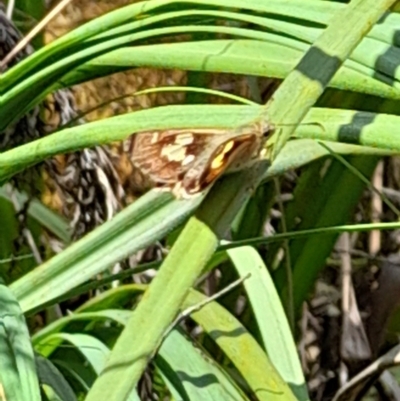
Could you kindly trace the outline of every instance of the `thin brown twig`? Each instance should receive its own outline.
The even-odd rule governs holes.
[[[33,38],[59,13],[73,0],[63,0],[53,9],[33,28],[4,58],[0,63],[0,70],[10,62],[22,49],[26,47]]]
[[[333,399],[333,401],[355,401],[360,393],[361,393],[373,383],[376,378],[385,370],[393,366],[398,366],[400,362],[400,345],[397,345],[385,354],[377,359],[345,384],[345,385],[338,390]]]
[[[372,184],[374,188],[376,188],[378,192],[372,191],[371,196],[371,219],[373,223],[380,222],[383,211],[382,192],[383,183],[384,167],[382,159],[378,164],[373,176],[373,180]],[[369,254],[376,255],[381,249],[381,232],[378,230],[372,230],[369,235]]]
[[[15,0],[9,0],[8,4],[7,5],[7,9],[6,14],[7,16],[11,21],[13,12],[15,5]]]
[[[241,284],[251,276],[250,272],[249,274],[236,280],[218,292],[213,295],[194,305],[182,311],[170,325],[166,330],[160,342],[161,345],[164,340],[175,327],[182,321],[188,317],[195,312],[197,312],[208,304],[219,298],[229,292],[233,289],[237,287]],[[157,352],[159,347],[158,346],[156,352]]]

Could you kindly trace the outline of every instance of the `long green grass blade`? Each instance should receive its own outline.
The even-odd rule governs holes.
[[[258,34],[258,40],[250,40],[251,35],[247,34],[247,39],[243,38],[244,34],[242,30],[242,37],[235,40],[206,41],[179,43],[164,45],[142,46],[118,49],[90,61],[68,74],[63,81],[66,86],[73,85],[98,74],[99,69],[105,73],[112,67],[118,66],[122,71],[129,67],[152,66],[158,68],[178,68],[196,71],[221,72],[230,72],[238,74],[248,74],[279,78],[285,78],[296,65],[309,46],[280,37],[273,39],[273,34],[270,41],[260,41],[270,36]],[[375,63],[366,65],[350,60],[343,65],[328,86],[340,89],[354,91],[392,99],[399,99],[400,85],[397,81],[388,86],[389,76],[382,76],[373,68]],[[212,27],[202,31],[214,31]],[[390,63],[399,61],[393,59]],[[303,52],[298,48],[303,47]]]
[[[282,377],[289,385],[299,401],[309,399],[301,366],[292,334],[280,299],[268,270],[260,256],[255,249],[248,247],[241,247],[227,251],[240,276],[245,279],[250,273],[250,277],[243,282],[263,341],[263,345],[271,361]]]
[[[175,316],[188,290],[194,283],[207,261],[212,255],[217,245],[217,239],[207,225],[192,217],[191,224],[185,227],[175,245],[178,250],[170,252],[135,312],[118,339],[107,365],[89,392],[86,401],[106,399],[116,401],[126,398],[139,379],[148,359],[152,357],[161,340],[163,334]],[[158,318],[155,320],[148,319],[156,310]],[[112,384],[118,379],[120,384],[116,389]],[[177,269],[177,265],[186,266],[184,271]],[[146,334],[141,336],[139,330]]]
[[[26,312],[66,292],[101,272],[140,249],[153,243],[158,239],[164,236],[175,226],[184,221],[187,217],[196,207],[201,198],[185,201],[175,201],[170,194],[153,191],[144,196],[117,215],[111,220],[65,250],[12,284],[11,289],[18,298],[22,308]]]
[[[191,316],[218,345],[233,364],[245,381],[248,386],[252,396],[261,401],[276,400],[292,400],[296,399],[288,385],[281,377],[261,347],[236,318],[216,302],[211,302]],[[183,308],[187,308],[200,303],[204,301],[206,297],[202,294],[192,290],[184,301]]]
[[[299,123],[319,97],[344,61],[348,57],[371,28],[395,1],[391,0],[382,0],[378,1],[370,0],[353,0],[341,11],[336,14],[327,28],[284,82],[280,90],[276,92],[271,100],[268,114],[273,122],[277,123],[284,122]],[[278,154],[293,132],[295,128],[287,126],[278,134],[273,135],[268,145],[273,159]]]
[[[155,360],[156,365],[167,379],[169,384],[176,393],[179,393],[181,398],[193,401],[206,401],[210,400],[221,401],[239,401],[248,399],[233,383],[228,377],[221,367],[217,365],[215,361],[194,344],[183,336],[179,331],[173,330],[164,341]]]
[[[61,400],[66,401],[77,401],[75,394],[70,386],[64,377],[51,361],[39,355],[36,355],[36,364],[39,380],[42,385],[49,386],[57,395]]]
[[[0,284],[0,297],[1,309],[0,318],[1,322],[0,329],[0,375],[1,391],[7,401],[15,401],[26,400],[41,401],[38,379],[36,373],[35,360],[28,330],[24,316],[17,301],[14,296],[4,284]]]
[[[5,180],[24,169],[45,159],[55,155],[124,139],[133,133],[139,131],[178,128],[231,128],[245,125],[255,119],[259,118],[263,109],[259,106],[211,106],[198,105],[194,106],[169,106],[140,111],[95,122],[72,128],[68,128],[41,139],[0,154],[0,180]],[[384,149],[400,152],[400,116],[343,110],[314,108],[310,111],[304,120],[304,124],[298,127],[295,135],[299,137],[323,140],[338,141],[368,146],[379,149]],[[281,132],[285,128],[278,125],[277,132]],[[284,120],[283,124],[287,124],[290,120]]]

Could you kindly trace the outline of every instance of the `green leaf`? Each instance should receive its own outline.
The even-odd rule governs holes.
[[[60,239],[65,243],[68,243],[70,239],[69,227],[67,222],[63,218],[47,207],[37,199],[31,199],[29,205],[28,211],[28,215],[41,224],[41,226],[46,228]],[[24,204],[28,198],[25,194],[17,192],[14,188],[13,191],[13,196],[15,196],[19,204]],[[0,197],[6,199],[9,203],[11,202],[7,193],[4,187],[0,189]],[[12,213],[9,214],[11,217]]]
[[[60,372],[54,365],[51,361],[39,355],[36,355],[36,366],[40,383],[42,385],[47,385],[58,395],[60,400],[67,401],[78,401],[72,389],[68,383]]]
[[[156,366],[160,369],[164,377],[168,379],[167,382],[172,393],[179,394],[180,399],[184,400],[199,401],[203,400],[228,401],[232,401],[247,400],[243,393],[234,385],[222,368],[191,341],[185,338],[184,335],[177,330],[173,330],[165,339],[155,359]]]
[[[4,284],[0,284],[0,301],[2,306],[0,314],[0,319],[1,323],[0,328],[0,379],[2,390],[8,401],[18,401],[23,400],[40,401],[40,395],[38,379],[36,373],[35,360],[29,334],[23,314],[15,297]]]
[[[230,360],[242,377],[249,388],[251,395],[261,401],[274,400],[296,400],[288,385],[281,377],[263,350],[260,346],[235,317],[214,301],[209,303],[201,309],[190,315],[218,345],[224,353]],[[204,295],[192,290],[182,305],[183,310],[203,302],[206,298]]]
[[[87,369],[89,365],[97,375],[103,370],[107,358],[109,354],[109,349],[100,341],[94,337],[89,335],[78,333],[71,334],[59,332],[61,333],[51,334],[46,339],[46,343],[47,341],[52,348],[52,342],[57,342],[63,341],[73,346],[75,350],[82,354],[85,361],[85,363],[81,368]],[[65,355],[68,355],[69,350],[66,348],[62,350]],[[68,357],[63,361],[68,365]],[[47,344],[42,344],[43,348]]]
[[[309,400],[304,377],[294,341],[281,301],[266,266],[256,250],[251,247],[241,247],[227,251],[240,277],[245,278],[250,274],[249,278],[245,279],[244,284],[247,296],[249,300],[260,332],[264,347],[271,361],[284,380],[288,383],[292,390],[298,400]]]
[[[22,308],[25,311],[31,310],[46,302],[68,291],[137,251],[153,243],[159,238],[163,237],[176,225],[183,221],[201,199],[199,198],[188,201],[175,201],[170,194],[154,191],[147,194],[125,209],[108,222],[99,227],[94,231],[62,252],[13,283],[10,288],[18,298]]]
[[[186,295],[187,290],[191,287],[207,261],[211,256],[217,245],[217,238],[204,223],[192,218],[192,223],[184,229],[163,264],[148,290],[118,339],[106,367],[88,394],[87,401],[101,399],[100,397],[118,400],[127,396],[139,378],[149,359],[158,347],[162,336],[179,310],[180,305]],[[158,318],[154,321],[147,318],[156,310]],[[116,379],[120,384],[117,389],[109,387]],[[182,271],[176,267],[178,263],[182,266],[190,267]]]

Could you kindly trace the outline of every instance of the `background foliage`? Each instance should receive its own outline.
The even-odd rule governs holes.
[[[265,1],[179,0],[152,0],[123,6],[81,25],[43,46],[55,28],[36,40],[37,51],[0,75],[0,130],[5,138],[0,164],[2,226],[0,232],[2,271],[1,382],[8,400],[123,400],[156,399],[193,400],[357,399],[366,396],[394,398],[398,387],[382,374],[375,394],[367,392],[381,371],[396,363],[397,347],[382,355],[390,345],[385,329],[391,314],[390,333],[399,333],[396,312],[398,285],[395,254],[398,250],[398,179],[396,158],[382,159],[400,152],[398,28],[400,17],[389,0],[353,0],[349,4],[314,0]],[[46,170],[55,156],[101,146],[115,152],[116,168],[122,183],[124,155],[115,141],[125,141],[134,133],[147,130],[178,128],[236,128],[257,121],[266,121],[278,127],[267,141],[267,162],[221,178],[207,194],[184,201],[153,189],[136,200],[125,185],[127,207],[85,235],[72,235],[62,206],[48,187],[51,180],[46,172],[34,177],[35,194],[19,183],[36,164]],[[87,118],[95,121],[69,125],[62,120],[51,134],[7,146],[7,139],[19,137],[14,125],[29,112],[57,91],[83,83],[75,92],[76,104],[86,111],[106,100],[108,107],[94,110]],[[25,32],[39,16],[30,2],[20,1],[14,19]],[[128,96],[118,101],[113,91],[125,79]],[[109,87],[104,99],[88,81],[106,76],[96,84]],[[13,213],[31,197],[26,221]],[[374,292],[366,283],[372,275],[379,288]],[[107,76],[133,69],[133,74]],[[364,259],[372,260],[373,275]],[[33,249],[40,257],[30,258]]]

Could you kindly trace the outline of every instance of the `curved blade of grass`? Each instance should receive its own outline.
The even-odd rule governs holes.
[[[27,75],[32,75],[32,67],[36,67],[36,70],[40,69],[40,61],[45,64],[47,57],[57,60],[67,53],[71,53],[74,46],[95,37],[103,32],[107,33],[114,32],[116,27],[125,26],[133,20],[138,19],[137,29],[144,27],[152,17],[157,16],[158,8],[162,7],[162,14],[167,14],[168,6],[175,11],[178,4],[182,10],[186,5],[190,11],[193,3],[199,9],[210,9],[210,7],[222,7],[225,11],[229,6],[234,10],[238,9],[256,11],[260,13],[266,13],[270,15],[290,17],[295,20],[314,22],[319,25],[327,23],[335,12],[344,8],[341,3],[327,2],[315,3],[315,1],[305,0],[295,0],[282,2],[278,0],[271,0],[265,3],[261,3],[256,0],[248,0],[244,2],[240,0],[232,0],[228,6],[224,0],[214,1],[198,1],[194,2],[177,0],[171,1],[157,0],[159,1],[145,2],[130,5],[113,11],[82,26],[53,42],[45,48],[35,54],[32,61],[26,62],[19,67],[20,71],[25,71]],[[389,28],[397,27],[399,23],[399,18],[395,12],[387,15],[382,23],[372,29],[372,37],[379,37],[379,33],[387,32]],[[390,39],[394,32],[390,31]],[[5,74],[3,83],[7,75]],[[17,77],[21,81],[21,76]]]
[[[141,46],[117,49],[89,61],[63,77],[63,86],[70,86],[100,75],[106,75],[112,71],[144,66],[152,66],[156,68],[176,68],[195,71],[224,72],[280,78],[285,78],[288,74],[299,61],[308,47],[303,44],[304,52],[290,46],[279,43],[264,42],[260,40],[237,39],[235,40],[228,40],[188,42],[161,45]],[[393,86],[387,85],[388,78],[380,77],[372,66],[367,67],[349,60],[343,66],[338,73],[332,80],[329,86],[339,89],[371,94],[377,96],[399,100],[400,84],[393,82]],[[289,42],[289,39],[279,38],[281,42]],[[263,39],[259,33],[259,39]]]
[[[81,306],[76,310],[77,313],[102,311],[102,310],[106,309],[126,307],[127,304],[131,304],[133,299],[139,296],[147,289],[148,285],[146,284],[124,284],[124,285],[110,289],[106,292],[102,293],[95,297],[90,299]]]
[[[52,337],[52,341],[50,341],[51,336],[64,331],[68,332],[68,325],[73,322],[75,330],[77,330],[77,322],[87,323],[89,322],[106,321],[112,321],[123,326],[125,325],[132,313],[131,311],[112,309],[107,309],[96,312],[77,312],[72,315],[64,317],[48,325],[35,334],[32,338],[32,341],[35,348],[40,354],[47,357],[51,355],[53,351],[57,348],[63,339],[60,341],[54,341],[55,337]],[[133,294],[132,288],[129,293]]]
[[[290,39],[254,30],[232,27],[214,26],[206,27],[195,26],[190,27],[186,24],[182,27],[171,27],[147,30],[136,32],[120,37],[115,33],[110,40],[99,43],[95,41],[96,45],[87,47],[83,50],[73,53],[70,57],[71,51],[67,53],[67,57],[53,64],[48,65],[48,63],[42,68],[38,69],[37,74],[28,74],[25,81],[18,80],[18,84],[11,85],[11,90],[2,97],[1,120],[5,125],[12,121],[11,114],[7,111],[12,110],[17,103],[19,107],[19,113],[23,113],[30,107],[38,102],[49,91],[49,87],[53,82],[58,80],[67,72],[96,56],[107,53],[109,49],[115,49],[124,45],[147,37],[184,32],[186,33],[191,30],[196,31],[224,32],[228,34],[237,35],[243,37],[251,37],[263,40],[270,38],[271,42],[287,41]],[[393,70],[392,65],[396,64],[396,60],[392,60],[395,56],[395,52],[391,52],[385,55],[384,52],[385,48],[382,47],[382,51],[379,55],[381,60],[379,67],[382,71],[390,74]],[[233,15],[238,15],[238,18],[253,19],[257,19],[261,25],[265,25],[267,19],[251,16],[242,16],[238,13],[233,13],[210,11],[202,11],[203,13],[214,14],[222,18]],[[366,44],[365,46],[374,49],[374,52],[369,51],[369,54],[375,54],[378,41],[374,39],[371,45]],[[30,63],[35,65],[35,59],[32,61],[27,61],[20,67],[21,71],[27,71],[27,67]],[[134,29],[135,24],[139,27],[146,23],[142,21],[134,22],[130,30]],[[371,60],[366,62],[361,59],[360,61],[367,65],[374,70],[375,65],[371,65]],[[189,15],[197,11],[190,10],[180,13]],[[151,23],[150,20],[157,17],[151,17],[146,19],[147,23]],[[164,17],[169,20],[168,15],[161,15],[161,21]],[[264,64],[269,65],[268,60],[264,60]],[[3,79],[3,83],[7,79],[7,75]],[[372,76],[372,70],[367,74]],[[284,21],[277,24],[284,25]],[[363,50],[358,53],[364,55]],[[231,61],[231,65],[238,64]],[[375,74],[375,78],[379,78],[379,75]],[[14,118],[19,117],[14,113]],[[296,32],[300,32],[296,26]],[[150,47],[154,53],[154,47]],[[114,53],[112,58],[116,60]],[[86,79],[90,79],[85,73]],[[356,66],[357,71],[361,69]],[[124,50],[124,53],[131,53]],[[384,76],[381,80],[385,81]],[[307,39],[311,41],[312,37]],[[126,29],[126,25],[122,28]],[[112,35],[109,31],[108,35]]]
[[[243,13],[235,13],[219,10],[207,9],[207,6],[223,6],[226,10],[227,5],[219,1],[198,1],[196,10],[188,8],[178,12],[163,12],[157,15],[148,11],[157,9],[160,5],[164,5],[163,10],[169,10],[165,6],[180,2],[162,2],[154,1],[150,4],[144,3],[130,6],[117,10],[88,23],[54,42],[33,56],[31,61],[26,61],[21,65],[8,72],[3,78],[3,82],[9,80],[8,76],[15,75],[14,82],[17,78],[21,83],[21,76],[14,71],[25,71],[26,76],[33,76],[32,66],[36,66],[36,70],[44,69],[37,62],[44,59],[46,54],[54,60],[59,59],[61,54],[72,54],[71,45],[75,45],[80,42],[86,41],[90,38],[98,40],[106,35],[112,37],[128,31],[143,30],[143,28],[164,20],[171,21],[180,14],[189,16],[194,13],[205,16],[214,15],[219,18],[228,18],[235,17],[248,22],[257,23],[265,27],[304,39],[302,35],[306,34],[306,38],[311,43],[318,33],[318,28],[309,28],[277,19],[256,16]],[[238,8],[258,11],[259,13],[266,12],[270,15],[292,17],[294,21],[309,20],[323,27],[329,19],[333,12],[343,8],[341,4],[323,3],[316,10],[316,5],[311,2],[288,1],[283,4],[273,0],[267,4],[260,4],[255,1],[248,1],[239,5],[238,1],[228,4],[234,11]],[[379,32],[385,32],[385,25],[388,18],[375,30]],[[143,14],[136,22],[134,17]],[[395,13],[391,19],[398,21]],[[311,36],[306,33],[310,31],[315,32]],[[379,34],[375,34],[374,39],[379,38]],[[127,24],[128,19],[134,21]],[[391,25],[386,29],[390,31]],[[106,34],[95,35],[102,32]],[[295,29],[293,33],[290,29]],[[43,66],[47,67],[48,63]]]
[[[75,360],[71,357],[71,353],[80,352],[87,362],[99,364],[97,369],[101,370],[104,365],[104,359],[101,354],[106,355],[109,353],[107,346],[112,344],[104,343],[104,335],[101,336],[101,341],[94,337],[86,335],[82,335],[88,324],[104,321],[108,322],[111,321],[120,325],[124,326],[133,312],[130,311],[105,309],[98,312],[78,312],[60,319],[36,333],[33,339],[35,349],[39,351],[42,355],[50,356],[56,360],[62,359],[64,362],[62,366],[70,372],[81,369],[80,376],[89,377],[85,371],[86,367],[76,366],[69,366],[69,360]],[[102,301],[101,297],[94,297],[90,303],[92,307],[94,303],[101,308]],[[136,391],[132,390],[127,399],[129,401],[133,401],[138,400]],[[116,300],[114,289],[106,293],[107,297]],[[66,349],[63,343],[66,340],[73,344],[73,348]],[[131,286],[127,286],[132,294],[136,291]],[[88,388],[84,384],[83,388]]]
[[[60,347],[59,351],[65,355],[64,362],[68,365],[68,352],[79,352],[87,362],[80,367],[84,370],[88,369],[90,367],[97,375],[103,368],[110,351],[103,342],[91,335],[76,333],[72,334],[59,332],[48,336],[46,340],[52,348],[52,342],[57,343],[66,342],[73,348]],[[45,343],[40,346],[43,350],[45,347]],[[60,353],[57,358],[61,357]]]
[[[137,20],[137,30],[152,22],[152,17],[157,15],[157,9],[162,7],[163,15],[170,5],[172,10],[176,10],[176,4],[182,9],[186,6],[191,7],[193,3],[199,9],[203,8],[218,7],[238,9],[264,12],[275,15],[287,16],[308,21],[326,23],[334,12],[343,7],[341,4],[324,2],[319,4],[309,0],[300,1],[296,0],[283,3],[278,0],[272,0],[266,3],[261,3],[256,0],[248,0],[244,2],[240,0],[232,0],[228,6],[224,0],[214,1],[199,1],[194,2],[177,0],[170,1],[160,0],[150,2],[143,2],[120,8],[89,22],[56,40],[36,53],[28,60],[24,61],[8,71],[3,75],[0,88],[4,88],[8,85],[13,86],[17,81],[21,82],[24,76],[32,76],[34,72],[46,67],[48,59],[59,60],[67,54],[71,54],[78,45],[99,34],[113,32],[116,27],[123,26],[132,21]]]
[[[274,284],[269,274],[268,270],[258,252],[253,247],[241,247],[227,251],[240,277],[244,278],[250,274],[250,278],[243,282],[249,300],[263,341],[263,345],[271,361],[282,377],[289,385],[298,400],[309,400],[304,377],[291,331],[283,308]]]
[[[262,39],[269,34],[253,30],[233,27],[215,26],[186,26],[174,27],[158,28],[131,33],[120,37],[113,37],[109,40],[99,43],[95,41],[93,46],[86,47],[84,50],[70,54],[61,60],[43,67],[36,74],[28,75],[26,79],[21,82],[20,80],[14,85],[0,98],[1,102],[0,115],[0,129],[4,128],[40,101],[50,92],[53,84],[61,79],[65,74],[84,63],[111,50],[134,42],[152,37],[193,32],[214,32],[225,33],[245,37]],[[14,113],[10,114],[11,109]],[[14,112],[18,109],[18,113]]]
[[[104,344],[95,337],[91,335],[76,333],[72,334],[68,333],[58,333],[48,336],[46,340],[51,344],[52,342],[59,343],[66,341],[74,348],[60,347],[55,357],[54,361],[65,369],[77,379],[79,378],[82,384],[82,387],[87,389],[87,387],[92,380],[92,371],[98,374],[99,370],[103,369],[105,359],[109,353],[109,349]],[[134,388],[127,397],[126,401],[132,401],[139,400],[135,389]],[[77,352],[81,354],[86,363],[76,363],[74,355]]]
[[[95,336],[78,333],[58,333],[49,337],[47,341],[64,342],[51,357],[53,363],[59,367],[63,374],[70,382],[78,394],[83,391],[87,392],[95,378],[99,370],[103,367],[105,358],[109,352],[108,348],[104,345],[103,341],[99,341]],[[137,400],[137,395],[134,389],[126,399],[128,401]]]

